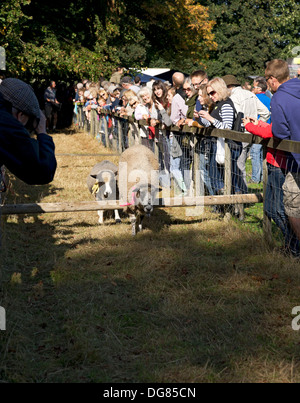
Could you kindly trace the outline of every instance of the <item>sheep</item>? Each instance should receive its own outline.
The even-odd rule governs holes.
[[[119,161],[118,183],[120,194],[120,200],[119,204],[124,207],[124,212],[129,214],[132,228],[132,236],[136,235],[137,230],[142,231],[142,222],[145,215],[150,216],[153,211],[153,207],[156,202],[156,197],[158,190],[158,174],[159,164],[157,159],[152,151],[144,145],[134,145],[125,150],[120,156]]]
[[[89,174],[87,178],[87,185],[90,193],[94,194],[97,201],[106,200],[117,200],[118,196],[117,178],[118,168],[115,164],[107,160],[104,160],[94,165]],[[118,210],[116,208],[114,211],[115,219],[115,223],[121,223],[121,221]],[[98,210],[98,214],[99,218],[98,222],[101,224],[104,222],[103,217],[104,210]]]

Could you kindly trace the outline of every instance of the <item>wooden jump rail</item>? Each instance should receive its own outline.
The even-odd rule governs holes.
[[[159,199],[156,208],[165,207],[187,207],[200,206],[221,205],[241,203],[245,204],[259,203],[264,202],[263,196],[265,192],[267,180],[266,153],[267,147],[289,152],[300,153],[300,142],[282,140],[274,138],[268,139],[263,139],[248,133],[243,133],[230,130],[223,130],[210,127],[192,127],[186,126],[179,128],[176,126],[166,127],[161,124],[155,127],[156,135],[160,129],[164,134],[168,130],[182,134],[189,133],[195,147],[199,140],[208,136],[223,138],[251,144],[259,144],[263,145],[264,154],[263,185],[263,193],[237,194],[230,194],[231,184],[231,155],[229,147],[225,140],[225,166],[224,195],[217,196],[179,197]],[[68,212],[93,211],[101,209],[107,210],[122,209],[118,201],[103,202],[93,201],[84,201],[82,202],[40,203],[16,204],[8,204],[0,206],[0,214],[4,215],[23,214],[35,214]],[[122,117],[121,119],[128,121],[129,127],[128,137],[129,147],[132,143],[132,134],[134,126],[139,128],[150,124],[145,120],[137,121],[131,117]],[[121,137],[122,135],[119,115],[103,109],[100,115],[108,115],[117,118],[117,122],[119,146],[115,151],[120,154],[122,152],[121,145],[122,144]],[[263,224],[265,236],[268,242],[272,239],[271,222],[264,212]],[[91,117],[90,134],[95,135],[97,128],[96,124],[97,120],[97,111],[91,110]],[[83,116],[81,108],[79,108],[81,118],[79,127],[83,130],[88,132]],[[104,119],[105,124],[104,128],[106,145],[108,145],[108,127],[106,119]],[[196,170],[199,163],[198,156],[196,152],[194,155],[194,169]],[[200,195],[199,190],[196,185],[195,194]],[[156,154],[158,151],[157,144],[154,143]]]
[[[122,209],[124,208],[120,206],[119,201],[101,202],[103,201],[84,201],[80,202],[69,202],[47,203],[8,204],[1,206],[1,215],[28,214],[38,214],[49,213],[70,212],[93,211],[101,209],[107,210]],[[205,206],[242,203],[258,203],[263,201],[263,197],[262,193],[255,193],[251,194],[225,195],[215,196],[183,197],[165,198],[158,199],[158,205],[154,208],[175,207],[182,207]]]

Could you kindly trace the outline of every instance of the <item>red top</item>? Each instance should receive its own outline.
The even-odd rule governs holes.
[[[257,125],[251,123],[247,123],[245,127],[247,131],[253,134],[265,139],[273,137],[272,128],[272,123],[270,124],[259,120]],[[286,155],[284,151],[278,150],[268,147],[266,156],[267,162],[276,167],[279,167],[285,169],[286,167]]]

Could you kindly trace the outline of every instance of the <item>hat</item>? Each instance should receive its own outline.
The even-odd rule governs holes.
[[[77,83],[77,89],[82,89],[84,85],[82,84],[84,83]]]
[[[240,86],[240,84],[237,79],[234,75],[226,75],[221,78],[225,81],[225,82],[227,86],[232,85]]]
[[[6,78],[1,82],[0,87],[0,92],[3,96],[4,99],[12,104],[12,106],[27,115],[37,117],[35,118],[40,119],[40,110],[39,103],[35,94],[32,87],[24,82],[18,79],[14,78]]]
[[[115,85],[110,85],[108,88],[107,92],[110,94],[112,94],[118,87]]]
[[[129,76],[125,76],[121,79],[120,84],[132,84],[133,82],[132,78]]]

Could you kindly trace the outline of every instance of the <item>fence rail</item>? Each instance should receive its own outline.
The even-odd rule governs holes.
[[[165,138],[173,132],[183,150],[182,164],[185,169],[184,159],[190,163],[189,169],[191,174],[190,196],[203,196],[203,205],[216,205],[220,204],[237,206],[241,203],[264,203],[263,214],[263,228],[266,241],[272,241],[272,231],[271,218],[266,213],[266,196],[268,173],[266,159],[267,147],[282,151],[300,153],[300,142],[281,140],[275,138],[263,139],[249,133],[243,133],[230,130],[223,130],[212,128],[183,126],[181,129],[176,126],[166,127],[162,124],[155,127],[155,138],[151,142],[151,147],[160,161],[161,168],[166,168],[163,154]],[[88,133],[97,139],[103,145],[110,148],[119,153],[134,144],[143,142],[141,135],[148,126],[148,122],[144,120],[137,121],[131,117],[120,117],[106,109],[102,109],[99,115],[96,110],[92,110],[89,121],[81,110],[78,122],[79,129]],[[248,143],[250,148],[254,143],[262,146],[263,154],[263,192],[258,192],[253,189],[248,190],[241,195],[233,193],[240,193],[233,190],[234,175],[233,171],[236,167],[236,163],[233,159],[233,152],[230,147],[230,141]],[[225,163],[223,168],[224,196],[217,196],[208,192],[206,186],[199,185],[199,176],[196,171],[203,165],[203,149],[201,152],[201,144],[205,143],[205,139],[215,139],[220,138],[225,138]],[[187,137],[189,144],[185,150],[182,139]],[[203,175],[200,175],[203,183]]]
[[[162,125],[155,126],[155,135],[150,139],[147,132],[148,122],[144,120],[137,121],[131,117],[121,117],[105,109],[101,110],[100,114],[93,108],[87,117],[83,108],[79,106],[74,121],[78,130],[86,133],[97,139],[99,143],[119,154],[127,148],[135,144],[143,143],[153,150],[159,161],[162,172],[171,172],[172,176],[166,178],[170,186],[173,179],[173,189],[180,187],[180,179],[188,192],[183,195],[174,193],[174,197],[166,196],[159,198],[156,205],[160,207],[200,206],[219,206],[249,204],[266,202],[266,187],[268,176],[266,161],[266,151],[268,147],[278,150],[300,153],[300,142],[281,140],[275,138],[263,139],[251,134],[213,128],[183,126],[181,129],[176,126],[166,127]],[[234,172],[237,163],[233,158],[234,152],[230,145],[230,141],[262,145],[264,159],[263,166],[263,192],[253,190],[240,192],[232,190],[238,177]],[[111,210],[123,208],[117,200],[108,203],[92,202],[35,203],[27,204],[2,205],[0,214],[33,214],[59,212],[90,211],[101,209]],[[212,160],[211,155],[207,155],[205,147],[206,138],[213,142],[209,150],[210,154],[215,146],[212,139],[225,138],[225,162],[222,168],[222,178],[217,178],[223,182],[223,194],[215,194],[215,190],[210,190],[210,183],[206,181],[204,172],[208,165],[207,159]],[[180,159],[181,167],[177,166],[172,170],[172,164],[176,159],[169,155],[171,140],[170,132],[174,137],[183,151]],[[271,219],[266,215],[264,207],[263,224],[264,235],[267,241],[272,240]],[[215,181],[214,175],[217,171],[212,171],[209,166],[209,180]]]

